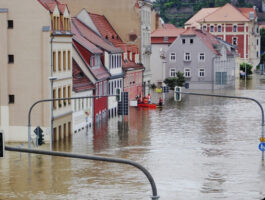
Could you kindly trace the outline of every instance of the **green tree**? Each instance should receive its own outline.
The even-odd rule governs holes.
[[[251,64],[245,63],[241,63],[240,66],[240,70],[244,72],[245,72],[245,66],[246,68],[246,74],[247,76],[252,74],[252,70],[253,66]]]
[[[164,82],[170,89],[170,90],[174,90],[175,85],[176,86],[180,86],[180,87],[184,86],[185,80],[184,74],[181,72],[177,72],[176,77],[170,77],[165,79]]]

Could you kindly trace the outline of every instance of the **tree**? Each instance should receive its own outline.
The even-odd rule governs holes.
[[[177,72],[176,75],[176,77],[170,77],[165,79],[164,82],[170,89],[170,90],[174,90],[175,85],[176,86],[180,86],[180,87],[184,86],[185,80],[184,74],[181,72]]]
[[[247,76],[252,74],[252,70],[253,66],[251,64],[245,63],[241,63],[240,66],[240,70],[244,72],[245,72],[245,66],[246,68],[246,74]]]

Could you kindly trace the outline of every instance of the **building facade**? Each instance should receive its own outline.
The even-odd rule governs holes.
[[[152,50],[151,59],[151,65],[150,63],[152,76],[151,83],[156,84],[156,86],[162,86],[162,83],[165,77],[164,78],[165,73],[164,75],[163,63],[161,63],[161,57],[163,53],[167,51],[169,47],[175,40],[185,29],[181,28],[176,28],[174,25],[170,24],[164,24],[162,27],[152,32],[151,37]]]
[[[88,29],[85,34],[89,33],[91,37],[93,35],[96,39],[90,41],[104,52],[104,54],[101,61],[106,68],[110,74],[108,81],[108,95],[116,95],[117,88],[123,90],[123,77],[124,75],[122,69],[122,56],[123,52],[122,49],[116,47],[109,42],[109,38],[115,38],[119,37],[115,34],[103,34],[109,32],[110,26],[105,19],[105,17],[97,14],[93,14],[84,9],[82,9],[79,14],[75,17],[85,25]],[[116,116],[118,109],[118,104],[115,96],[108,96],[108,112],[114,112]]]
[[[184,74],[188,88],[193,89],[218,89],[235,86],[235,51],[233,48],[233,46],[221,40],[206,32],[197,29],[188,29],[179,35],[180,36],[173,42],[169,48],[166,53],[165,59],[166,65],[166,77],[175,77],[177,72],[182,72]]]
[[[98,42],[100,43],[101,39],[84,24],[80,20],[76,18],[72,18],[71,23],[72,21],[72,30],[74,34],[73,43],[73,60],[78,64],[82,71],[86,76],[89,80],[96,87],[93,91],[93,96],[98,96],[95,98],[93,98],[93,123],[96,123],[107,118],[108,110],[108,80],[111,75],[103,64],[104,56],[104,51],[100,48],[91,42],[91,40],[97,43]]]
[[[193,16],[190,20],[185,23],[185,27],[195,27],[207,31],[216,36],[233,45],[237,46],[237,52],[239,56],[238,63],[247,62],[252,64],[254,68],[259,64],[260,60],[260,36],[258,23],[256,11],[255,7],[251,8],[237,8],[232,5],[228,3],[222,7],[214,8],[207,8],[203,9]]]
[[[71,60],[72,48],[72,35],[70,29],[70,15],[67,6],[54,0],[47,1],[43,0],[38,1],[34,0],[30,0],[22,4],[20,1],[13,1],[3,0],[0,4],[0,20],[2,26],[0,32],[1,43],[0,47],[1,57],[0,65],[1,69],[0,86],[0,129],[4,131],[6,140],[9,141],[28,141],[27,132],[27,123],[29,109],[33,103],[41,99],[49,99],[53,95],[59,97],[71,97],[72,85],[72,64]],[[40,104],[34,108],[31,117],[31,123],[32,127],[40,126],[43,129],[46,141],[52,138],[62,138],[71,133],[71,101]],[[53,117],[53,127],[61,131],[55,131],[55,135],[51,136],[51,129],[52,109],[54,110]],[[53,88],[49,78],[54,77],[58,78],[53,83]],[[31,28],[24,28],[30,25]],[[32,130],[31,135],[35,135]]]

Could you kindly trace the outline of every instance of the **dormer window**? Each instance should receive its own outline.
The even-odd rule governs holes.
[[[106,34],[105,39],[107,39],[108,41],[108,36]]]
[[[64,22],[63,20],[64,26],[64,30],[66,31],[70,31],[70,25],[69,18],[64,18]]]
[[[98,55],[94,55],[96,56],[91,56],[90,61],[91,68],[92,67],[99,67],[100,65],[100,56]]]
[[[58,16],[53,16],[53,30],[57,31],[60,30],[60,20]]]

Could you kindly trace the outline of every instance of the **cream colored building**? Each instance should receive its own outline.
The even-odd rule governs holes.
[[[11,0],[1,0],[0,3],[0,104],[0,129],[4,132],[6,141],[28,141],[28,113],[30,108],[33,103],[41,99],[50,99],[53,93],[55,98],[64,97],[70,97],[72,89],[72,36],[70,32],[70,15],[67,6],[59,3],[54,0],[22,0]],[[71,120],[72,116],[71,101],[61,101],[52,103],[42,103],[35,106],[31,115],[31,123],[32,127],[31,132],[32,137],[36,137],[33,131],[36,126],[41,126],[44,132],[46,143],[51,137],[51,132],[50,128],[51,122],[51,105],[53,105],[54,113],[54,139],[62,138],[71,133]],[[50,76],[58,78],[53,83],[53,88],[51,88]]]

